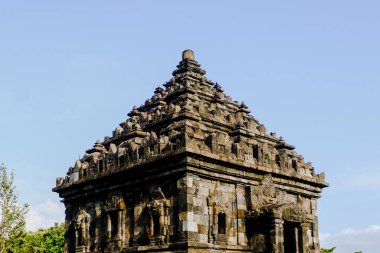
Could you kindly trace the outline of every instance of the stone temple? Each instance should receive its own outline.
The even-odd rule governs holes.
[[[172,74],[172,78],[161,87],[156,88],[152,97],[139,107],[134,107],[128,114],[129,118],[123,122],[112,132],[112,136],[96,142],[69,170],[66,177],[58,178],[54,190],[58,193],[66,207],[65,230],[65,253],[108,252],[228,252],[313,253],[320,252],[318,233],[317,202],[323,188],[328,186],[323,173],[317,174],[311,164],[294,151],[294,147],[272,133],[267,133],[266,128],[253,117],[245,104],[234,101],[226,95],[220,85],[207,79],[204,71],[195,59],[193,51],[185,50],[182,56],[182,60]]]

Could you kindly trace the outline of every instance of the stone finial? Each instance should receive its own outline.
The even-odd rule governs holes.
[[[239,106],[239,110],[238,111],[246,113],[250,113],[250,110],[249,110],[247,105],[246,105],[244,101],[242,101]]]
[[[240,105],[240,109],[241,108],[247,109],[248,107],[243,100]]]
[[[103,146],[101,142],[99,141],[101,140],[97,140],[94,145],[93,147],[98,150],[102,150],[103,148]]]
[[[220,85],[216,82],[214,86],[214,90],[215,89],[219,92],[224,92],[224,91]]]
[[[162,93],[163,92],[163,88],[159,86],[155,89],[154,93],[157,94]]]
[[[104,146],[103,145],[100,141],[101,140],[97,140],[93,146],[94,147],[86,151],[86,153],[91,154],[97,152],[102,152],[104,150]]]
[[[177,69],[173,71],[172,75],[176,77],[176,75],[185,73],[192,74],[199,74],[202,76],[206,74],[206,71],[200,68],[201,66],[194,58],[194,52],[191,50],[184,50],[182,54],[182,61],[177,65]]]
[[[137,106],[134,106],[130,113],[128,113],[128,116],[131,117],[139,115],[139,112]]]
[[[182,60],[191,59],[189,60],[194,60],[194,52],[191,50],[185,50],[184,52],[183,50],[182,56]]]

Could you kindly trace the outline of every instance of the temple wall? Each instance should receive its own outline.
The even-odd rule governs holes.
[[[291,224],[299,233],[295,238],[302,242],[299,247],[304,247],[304,252],[319,252],[319,247],[316,206],[316,199],[302,197],[276,187],[270,178],[265,177],[257,186],[209,179],[189,173],[182,177],[149,184],[142,184],[130,189],[113,190],[107,194],[102,194],[75,204],[67,205],[67,215],[66,224],[68,232],[66,242],[66,252],[121,252],[123,248],[131,252],[149,248],[161,247],[182,242],[194,243],[195,247],[212,248],[216,247],[223,251],[232,249],[244,251],[252,247],[261,253],[270,250],[274,252],[283,253],[287,243],[284,234],[289,233],[287,226]]]
[[[244,194],[244,187],[233,184],[200,178],[192,175],[190,175],[181,180],[187,188],[185,193],[187,201],[186,209],[181,210],[179,217],[180,226],[184,232],[189,233],[189,239],[203,243],[235,245],[246,245],[244,216],[246,209],[246,202]],[[221,218],[226,220],[221,222]]]

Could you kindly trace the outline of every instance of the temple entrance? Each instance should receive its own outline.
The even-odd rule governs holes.
[[[251,219],[247,220],[247,232],[246,230],[248,241],[248,245],[252,247],[253,248],[255,253],[263,253],[270,252],[271,247],[270,238],[270,218],[266,217],[258,217],[260,218]]]
[[[303,253],[302,231],[300,224],[300,223],[291,222],[285,221],[284,224],[284,252],[287,253]]]

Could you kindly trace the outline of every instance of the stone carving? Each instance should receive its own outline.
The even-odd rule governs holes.
[[[125,207],[125,205],[122,197],[120,193],[118,192],[111,192],[109,195],[108,199],[106,201],[106,208],[105,208],[107,211],[124,209]]]
[[[259,235],[255,235],[253,239],[253,243],[255,252],[259,253],[263,253],[267,252],[266,241],[265,235],[263,234],[257,234]]]
[[[252,211],[260,212],[260,208],[270,205],[277,204],[279,200],[276,196],[281,194],[279,190],[276,189],[274,185],[272,180],[272,176],[268,173],[261,181],[259,186],[255,187],[252,187],[252,191],[250,196],[248,196],[252,199],[250,201],[252,204]]]
[[[169,231],[170,217],[169,215],[170,201],[166,199],[166,198],[160,187],[156,187],[150,196],[150,200],[146,203],[141,205],[143,210],[140,215],[141,225],[140,223],[141,228],[137,240],[140,245],[160,245],[167,244],[169,240]]]
[[[91,216],[82,208],[81,208],[76,216],[74,226],[75,230],[76,246],[89,246],[90,242],[90,226]]]
[[[284,208],[282,212],[282,216],[284,220],[292,222],[297,222],[301,223],[306,222],[306,212],[301,207],[297,206],[291,206]]]

